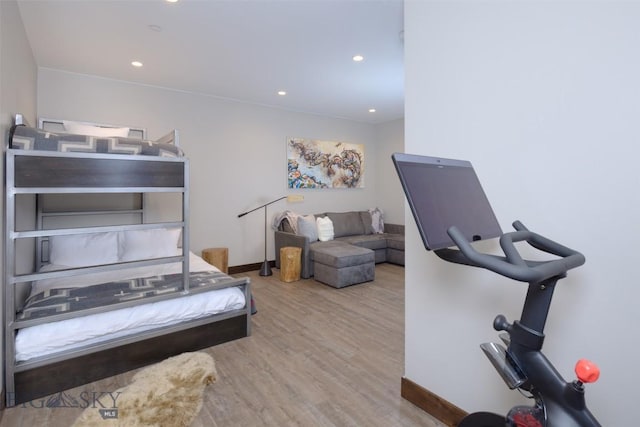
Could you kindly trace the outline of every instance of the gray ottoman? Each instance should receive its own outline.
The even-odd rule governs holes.
[[[322,245],[317,245],[311,251],[311,257],[314,263],[314,279],[333,287],[338,288],[374,280],[375,276],[375,256],[372,250],[338,242],[323,243]]]

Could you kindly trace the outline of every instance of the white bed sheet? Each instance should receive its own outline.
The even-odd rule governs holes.
[[[204,293],[96,314],[39,325],[18,330],[15,343],[16,353],[16,361],[25,361],[65,350],[69,350],[136,333],[235,309],[242,309],[246,303],[243,291],[238,286]],[[32,294],[62,285],[67,286],[82,286],[155,274],[169,274],[182,272],[181,262],[156,266],[140,267],[59,279],[48,279],[32,286]],[[194,254],[190,253],[190,271],[220,271]]]

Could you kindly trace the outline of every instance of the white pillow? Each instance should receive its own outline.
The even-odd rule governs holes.
[[[384,233],[384,226],[383,213],[380,209],[376,207],[368,210],[371,215],[372,221],[372,226],[373,232],[379,234]]]
[[[314,215],[306,215],[304,216],[299,216],[297,222],[297,234],[308,238],[310,242],[314,242],[318,240],[318,234],[316,221]]]
[[[182,251],[178,246],[178,240],[180,236],[181,228],[173,229],[157,229],[124,231],[120,232],[120,255],[119,259],[124,262],[155,258],[175,256],[181,255]]]
[[[116,232],[108,232],[104,233],[81,234],[75,235],[53,236],[49,237],[49,260],[50,264],[62,265],[72,267],[81,267],[114,263],[118,262],[118,236]]]
[[[334,236],[334,229],[332,221],[329,217],[320,217],[316,219],[318,235],[318,240],[323,241],[328,241],[333,240]]]
[[[66,131],[69,133],[81,135],[86,135],[102,137],[128,137],[130,128],[102,127],[67,121],[63,121],[63,125]]]

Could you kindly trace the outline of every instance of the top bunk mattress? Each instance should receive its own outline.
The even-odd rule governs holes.
[[[9,148],[27,150],[92,153],[136,155],[163,157],[183,157],[184,153],[181,148],[171,143],[136,139],[127,137],[81,135],[59,132],[53,132],[21,125],[13,127],[9,144]]]

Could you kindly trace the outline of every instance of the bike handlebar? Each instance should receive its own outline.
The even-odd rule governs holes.
[[[518,281],[533,283],[539,283],[554,276],[564,276],[568,270],[583,265],[586,258],[579,252],[562,245],[536,233],[529,231],[521,222],[517,221],[512,224],[517,231],[503,234],[500,238],[500,245],[506,257],[481,253],[475,250],[467,240],[461,231],[455,226],[450,227],[447,232],[451,238],[458,247],[464,258],[462,259],[450,250],[440,255],[447,260],[488,269],[496,273]],[[523,259],[513,243],[525,241],[533,247],[561,258],[547,261],[532,261]]]

